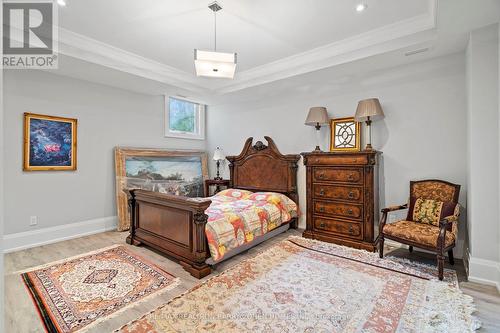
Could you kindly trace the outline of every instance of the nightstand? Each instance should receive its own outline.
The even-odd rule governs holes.
[[[212,179],[209,179],[205,180],[205,194],[207,197],[215,194],[221,191],[221,187],[229,188],[230,184],[230,180],[226,179],[218,179],[220,180]],[[212,187],[215,186],[215,190],[213,194],[210,194],[210,187]]]

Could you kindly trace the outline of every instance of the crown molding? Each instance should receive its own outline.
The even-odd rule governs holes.
[[[174,86],[195,92],[206,92],[205,88],[197,84],[196,76],[178,69],[116,47],[94,39],[60,27],[58,29],[58,37],[59,53],[68,56],[128,73]]]
[[[427,13],[397,22],[348,38],[247,70],[236,73],[235,79],[229,82],[217,81],[210,81],[210,88],[207,81],[196,77],[195,75],[124,50],[63,28],[59,28],[59,53],[82,60],[181,88],[198,94],[224,94],[314,71],[346,63],[430,41],[436,37],[437,15],[438,0],[428,0],[429,7]]]
[[[228,85],[218,87],[217,92],[222,94],[236,91],[306,73],[341,64],[384,53],[426,42],[435,38],[436,18],[436,10],[432,9],[429,13],[401,21],[348,38],[288,57],[254,68],[236,74],[236,79]],[[430,0],[434,4],[438,2],[435,0]],[[435,9],[435,5],[429,6]]]

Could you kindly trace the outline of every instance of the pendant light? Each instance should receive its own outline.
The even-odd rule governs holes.
[[[207,7],[214,12],[214,51],[206,51],[195,49],[194,52],[195,67],[197,76],[213,77],[218,78],[228,78],[232,79],[234,76],[236,65],[236,53],[231,53],[217,52],[217,26],[216,13],[223,8],[216,2],[213,2]]]

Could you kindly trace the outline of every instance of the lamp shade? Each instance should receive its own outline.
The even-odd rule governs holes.
[[[305,125],[313,126],[320,125],[328,124],[329,122],[328,114],[327,113],[327,109],[324,107],[310,107],[308,115],[305,121]]]
[[[233,78],[235,73],[236,65],[236,53],[229,53],[206,51],[199,50],[195,49],[195,67],[197,76],[201,76],[221,78]]]
[[[214,152],[213,156],[213,160],[217,161],[224,160],[225,158],[224,152],[219,148],[221,147],[217,147],[215,151]]]
[[[371,99],[360,100],[358,104],[355,116],[355,121],[362,121],[367,120],[369,116],[372,120],[375,118],[380,118],[384,117],[384,114],[378,98],[369,98]]]

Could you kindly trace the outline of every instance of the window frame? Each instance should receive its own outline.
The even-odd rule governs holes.
[[[176,96],[170,96],[164,95],[164,136],[168,137],[186,139],[205,140],[205,120],[206,104],[188,99]],[[170,99],[174,99],[176,100],[183,101],[195,104],[199,106],[195,114],[195,125],[197,129],[196,133],[185,132],[177,131],[172,131],[170,128]]]

